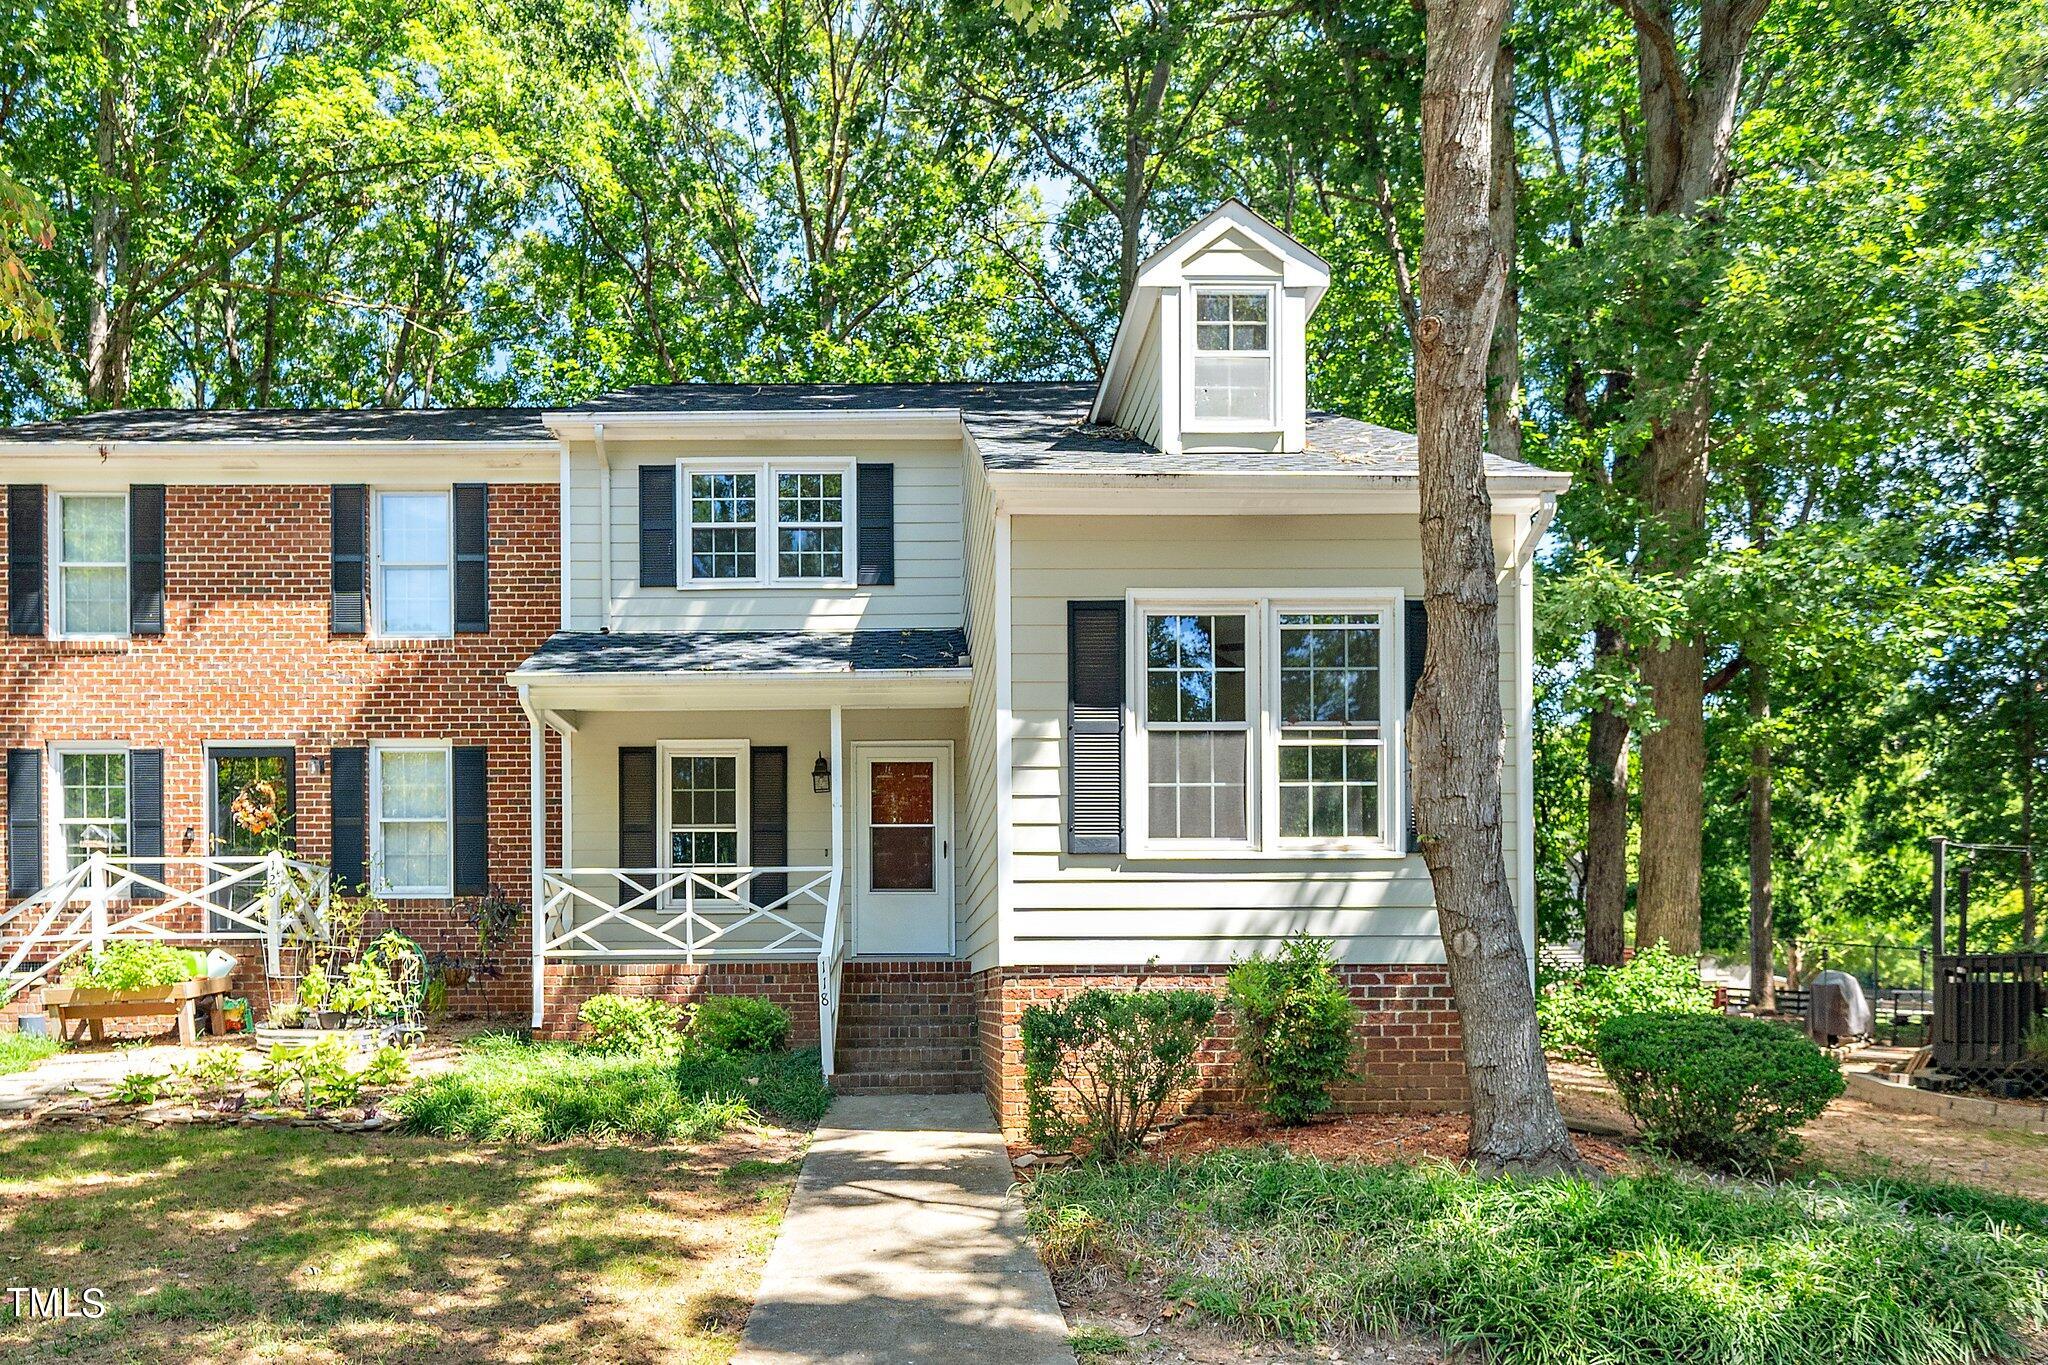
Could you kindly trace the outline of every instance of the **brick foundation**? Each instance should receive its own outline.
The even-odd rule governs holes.
[[[658,998],[685,1005],[715,995],[750,995],[772,1000],[790,1012],[795,1046],[816,1046],[819,1036],[817,973],[815,961],[735,963],[550,963],[543,972],[547,1021],[540,1034],[553,1038],[575,1038],[581,1031],[577,1015],[584,1001],[605,993]]]
[[[1361,1083],[1338,1088],[1337,1109],[1355,1113],[1463,1111],[1470,1104],[1457,1020],[1445,967],[1437,966],[1345,965],[1338,970],[1363,1014],[1356,1032]],[[1050,1002],[1093,986],[1120,990],[1186,988],[1222,994],[1227,966],[1187,967],[1151,971],[1141,968],[1053,966],[986,970],[973,976],[983,1088],[1006,1135],[1014,1140],[1023,1137],[1024,1112],[1021,1019],[1027,1005]],[[1245,1103],[1228,1011],[1219,1010],[1213,1035],[1201,1050],[1197,1088],[1186,1107],[1189,1112],[1215,1112]]]
[[[91,642],[0,635],[0,748],[99,741],[164,751],[164,852],[176,856],[208,853],[206,746],[238,740],[290,744],[296,752],[296,847],[307,859],[325,863],[332,844],[327,762],[330,749],[382,740],[431,739],[487,748],[489,879],[522,904],[530,898],[528,723],[504,677],[557,628],[560,617],[558,491],[552,484],[507,483],[490,486],[489,632],[432,641],[396,641],[330,634],[330,491],[325,484],[170,486],[166,492],[166,628],[161,636]],[[496,972],[449,991],[449,1010],[458,1017],[523,1018],[530,1005],[524,933],[498,953]],[[389,923],[433,953],[475,959],[478,948],[461,900],[392,901]],[[559,745],[550,738],[549,829],[559,825]],[[261,987],[260,961],[254,957],[237,988]],[[7,1013],[39,1012],[33,990]],[[6,501],[0,498],[0,547],[6,544]],[[6,578],[0,574],[0,614],[5,612]]]

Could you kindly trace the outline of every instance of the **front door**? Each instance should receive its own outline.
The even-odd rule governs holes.
[[[863,956],[951,955],[953,951],[954,907],[950,847],[952,835],[951,748],[944,744],[864,744],[855,746],[854,918],[853,951]]]
[[[241,857],[259,854],[271,846],[293,847],[295,803],[294,749],[286,746],[244,747],[236,746],[208,750],[209,777],[212,789],[208,850],[214,856]],[[235,799],[259,782],[268,782],[275,797],[274,814],[276,835],[267,836],[250,831],[234,814]],[[253,877],[227,889],[227,905],[240,912],[256,901],[265,887],[260,877]],[[210,911],[208,929],[213,932],[245,931],[248,926]]]

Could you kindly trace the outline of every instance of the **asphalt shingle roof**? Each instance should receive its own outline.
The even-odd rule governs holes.
[[[519,674],[720,673],[798,672],[805,673],[855,673],[864,671],[953,669],[968,666],[967,642],[960,628],[839,632],[777,630],[604,633],[594,632],[561,632],[552,636],[516,670]]]
[[[1164,454],[1129,432],[1086,423],[1096,389],[1091,383],[681,384],[636,386],[559,409],[175,410],[112,411],[0,430],[0,442],[294,440],[371,442],[549,440],[543,412],[614,413],[872,412],[958,409],[990,471],[1108,475],[1181,475],[1258,473],[1357,474],[1410,479],[1417,473],[1415,436],[1333,413],[1310,413],[1304,451],[1278,454],[1202,453]],[[1534,467],[1487,456],[1487,470],[1494,475],[1533,472]]]
[[[361,441],[365,442],[553,440],[542,421],[543,408],[352,409],[277,409],[150,409],[114,410],[0,429],[0,442],[72,442],[155,441],[189,443],[224,441]]]

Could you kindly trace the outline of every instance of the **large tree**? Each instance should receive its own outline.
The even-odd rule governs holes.
[[[1427,655],[1413,706],[1409,748],[1414,775],[1417,828],[1433,884],[1473,1097],[1470,1154],[1484,1169],[1547,1170],[1577,1166],[1577,1155],[1556,1104],[1536,1026],[1529,951],[1520,934],[1502,846],[1502,711],[1498,686],[1499,606],[1491,505],[1483,468],[1490,349],[1508,266],[1494,234],[1489,203],[1496,62],[1508,0],[1432,0],[1427,9],[1426,64],[1422,93],[1424,217],[1416,333],[1416,400],[1425,603],[1429,626]]]

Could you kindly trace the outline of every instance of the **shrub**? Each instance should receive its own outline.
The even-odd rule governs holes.
[[[664,1052],[678,1045],[681,1011],[670,1002],[656,998],[605,994],[586,1000],[579,1010],[579,1019],[587,1031],[587,1046],[597,1051],[616,1054]]]
[[[148,940],[118,940],[65,970],[61,984],[73,987],[110,990],[137,990],[177,984],[193,976],[189,956],[162,943]]]
[[[1648,1141],[1680,1157],[1712,1168],[1741,1170],[1765,1167],[1798,1151],[1794,1129],[1813,1118],[1845,1090],[1838,1063],[1793,1028],[1774,1022],[1716,1015],[1666,1014],[1621,1015],[1602,1024],[1595,1041],[1599,1062]]]
[[[1282,1125],[1299,1125],[1331,1106],[1330,1085],[1349,1076],[1353,1031],[1359,1014],[1331,961],[1328,943],[1304,935],[1292,938],[1272,957],[1254,957],[1233,965],[1227,977],[1229,1001],[1238,1023],[1238,1047],[1249,1083],[1262,1094],[1262,1108]]]
[[[692,1046],[713,1051],[747,1054],[779,1052],[787,1046],[793,1026],[788,1012],[774,1002],[751,996],[709,997],[695,1006],[684,1030]]]
[[[1538,998],[1537,1011],[1542,1040],[1548,1052],[1579,1061],[1594,1061],[1594,1039],[1602,1022],[1626,1014],[1688,1012],[1705,1014],[1714,1012],[1713,992],[1701,982],[1696,961],[1674,954],[1661,942],[1636,953],[1628,962],[1615,967],[1591,966],[1555,977]]]
[[[307,1046],[281,1045],[274,1047],[253,1075],[257,1083],[270,1091],[271,1104],[282,1107],[295,1089],[301,1105],[309,1109],[354,1104],[362,1080],[355,1074],[349,1049],[335,1036],[326,1036]]]
[[[180,1087],[200,1096],[215,1096],[224,1094],[236,1088],[244,1078],[243,1056],[239,1049],[232,1047],[208,1048],[196,1058],[174,1069],[173,1076]]]
[[[1028,1006],[1021,1022],[1028,1129],[1034,1142],[1056,1150],[1080,1149],[1098,1157],[1116,1159],[1137,1148],[1171,1098],[1194,1083],[1197,1051],[1213,1020],[1217,1002],[1207,994],[1185,990],[1129,992],[1091,988],[1055,1004]]]
[[[384,1088],[405,1085],[411,1078],[410,1062],[404,1050],[398,1046],[386,1045],[379,1048],[361,1073],[361,1079],[364,1084]]]

